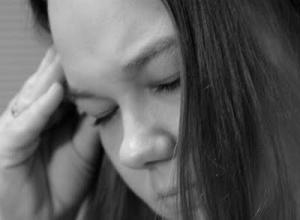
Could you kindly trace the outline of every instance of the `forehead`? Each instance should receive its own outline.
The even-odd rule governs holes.
[[[153,36],[162,34],[168,32],[172,32],[171,21],[167,12],[161,0],[49,0],[48,8],[51,31],[54,42],[58,50],[61,54],[66,64],[72,60],[73,64],[76,59],[83,62],[89,57],[90,61],[94,58],[100,59],[104,62],[108,63],[115,62],[121,62],[122,57],[129,53],[132,48],[140,42],[145,41]]]

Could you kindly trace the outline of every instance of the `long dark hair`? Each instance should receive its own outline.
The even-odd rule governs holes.
[[[177,27],[184,67],[182,75],[182,103],[179,144],[177,149],[178,163],[178,180],[180,187],[182,219],[196,219],[197,207],[202,207],[207,218],[211,220],[242,220],[258,219],[291,220],[296,219],[296,206],[291,190],[284,152],[286,148],[292,148],[300,145],[299,134],[299,117],[297,113],[300,106],[299,63],[299,24],[295,1],[276,0],[162,0],[166,6]],[[149,219],[155,219],[156,215],[128,189],[107,158],[105,156],[101,163],[98,176],[90,201],[87,219]],[[36,23],[50,33],[46,1],[30,0]]]

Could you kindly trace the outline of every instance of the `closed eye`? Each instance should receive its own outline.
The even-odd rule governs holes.
[[[157,85],[152,87],[153,90],[155,94],[159,94],[172,93],[170,92],[177,90],[179,87],[180,89],[181,81],[180,77],[175,78],[177,79],[171,81],[171,82],[166,83]],[[113,108],[114,109],[104,116],[103,116],[96,118],[93,124],[95,126],[105,126],[114,116],[118,110],[120,108],[117,106]]]
[[[93,124],[95,126],[101,125],[103,126],[111,120],[116,112],[119,108],[118,106],[116,107],[110,112],[106,115],[98,118],[97,117]]]
[[[153,88],[153,91],[156,93],[171,92],[179,88],[181,84],[181,80],[180,77],[177,77],[176,79],[170,82],[163,84],[158,85]]]

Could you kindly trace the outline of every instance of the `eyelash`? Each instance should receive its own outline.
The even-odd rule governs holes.
[[[154,93],[169,93],[176,90],[180,87],[181,82],[180,77],[179,77],[174,80],[174,81],[156,86],[153,89]],[[115,107],[110,113],[103,117],[96,118],[93,124],[94,126],[98,126],[99,125],[104,126],[112,119],[116,112],[119,108],[117,107]]]

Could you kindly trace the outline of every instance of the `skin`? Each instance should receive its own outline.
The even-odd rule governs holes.
[[[61,57],[61,61],[70,93],[74,90],[87,92],[94,97],[84,97],[72,94],[68,94],[76,104],[78,111],[93,120],[104,113],[111,112],[116,105],[118,108],[113,117],[104,125],[95,126],[106,153],[115,167],[129,187],[158,214],[167,218],[174,219],[178,217],[175,200],[175,196],[164,199],[160,196],[176,186],[175,167],[176,158],[174,154],[178,133],[180,110],[180,88],[169,92],[155,93],[155,87],[177,78],[180,72],[180,60],[179,51],[176,43],[169,49],[165,50],[141,65],[137,66],[127,65],[133,58],[140,55],[145,47],[149,47],[159,39],[172,38],[176,39],[176,32],[169,14],[160,0],[104,0],[100,1],[94,0],[79,1],[69,0],[64,1],[49,0],[49,16],[52,36],[56,48]]]
[[[90,187],[96,157],[101,141],[106,153],[129,187],[157,213],[168,219],[180,219],[180,214],[175,205],[174,197],[162,198],[161,194],[176,186],[175,167],[176,157],[173,153],[176,147],[180,112],[180,88],[162,93],[157,92],[158,85],[174,80],[180,73],[180,55],[175,45],[139,66],[132,65],[125,67],[132,58],[142,53],[144,47],[151,45],[153,41],[166,36],[176,38],[175,30],[170,17],[162,3],[154,0],[87,0],[83,1],[75,0],[49,0],[49,14],[53,39],[56,49],[50,48],[37,70],[24,84],[22,88],[12,100],[0,118],[0,218],[17,220],[48,219],[74,219]],[[58,116],[62,111],[59,106],[66,96],[76,103],[80,117],[75,121],[69,114],[61,120]],[[119,107],[113,118],[105,125],[94,126],[94,119],[104,112],[110,111],[113,106]],[[260,172],[259,178],[268,187],[273,177],[271,168],[268,172]],[[94,97],[87,98],[71,95],[71,88],[88,93]],[[197,219],[205,219],[203,210],[197,209]],[[264,196],[264,186],[258,192],[258,197]],[[68,85],[67,90],[61,85],[64,80]],[[268,159],[265,168],[273,167]],[[46,129],[51,132],[42,134]]]
[[[128,186],[158,214],[168,219],[180,219],[180,212],[176,207],[176,196],[163,198],[162,194],[176,186],[176,155],[174,155],[178,134],[180,110],[180,88],[167,92],[160,93],[156,91],[159,85],[172,81],[180,76],[180,54],[176,44],[153,57],[139,66],[126,64],[134,57],[140,54],[155,41],[166,37],[176,39],[176,30],[166,9],[160,1],[150,0],[104,0],[100,1],[92,0],[81,1],[75,0],[49,0],[49,17],[55,49],[50,49],[37,70],[28,80],[0,117],[0,219],[26,220],[37,219],[74,219],[89,189],[100,140],[107,155]],[[51,120],[60,113],[59,105],[65,97],[69,97],[77,106],[80,116],[74,125],[73,118],[66,117],[62,120]],[[262,172],[258,179],[264,183],[258,191],[258,200],[265,195],[264,186],[269,186],[273,178],[273,172]],[[112,110],[116,105],[118,109],[105,125],[94,126],[94,119]],[[73,90],[88,92],[93,98],[84,96],[72,95]],[[197,219],[205,219],[203,209],[197,209]],[[65,90],[61,85],[64,80],[69,87]],[[40,136],[46,128],[51,130],[46,135]],[[265,170],[270,167],[270,160],[266,160]],[[13,116],[12,109],[17,110],[17,114]]]
[[[76,123],[71,123],[73,119],[66,118],[65,122],[55,119],[58,113],[64,112],[58,107],[65,95],[61,83],[63,79],[63,73],[60,63],[60,57],[53,48],[50,48],[37,70],[24,84],[22,88],[12,100],[0,118],[0,215],[1,219],[27,220],[32,219],[73,219],[77,212],[78,206],[83,200],[90,183],[92,165],[99,143],[96,130],[90,127],[88,119],[79,119]],[[51,132],[45,132],[46,127]],[[12,114],[13,110],[17,114]]]

